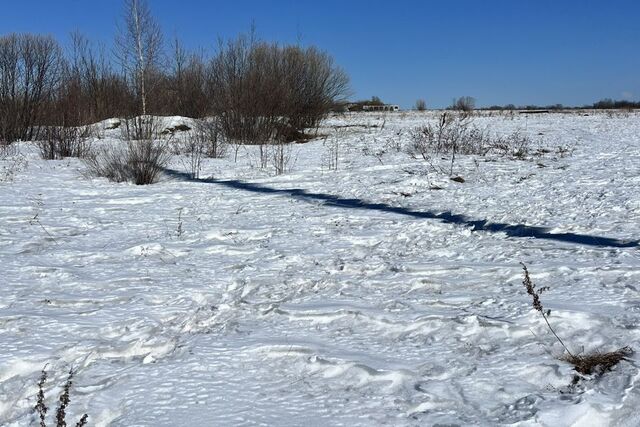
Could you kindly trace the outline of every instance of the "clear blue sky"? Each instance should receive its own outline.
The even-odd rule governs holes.
[[[384,101],[410,108],[417,98],[424,98],[430,107],[448,106],[454,96],[473,95],[481,106],[496,104],[551,104],[580,105],[606,98],[640,100],[640,0],[480,0],[472,1],[384,0],[298,0],[228,0],[148,0],[168,39],[176,33],[188,46],[213,48],[218,37],[228,38],[247,31],[254,21],[261,39],[314,44],[331,53],[351,76],[354,98],[381,97]],[[120,0],[0,0],[0,27],[3,32],[34,32],[51,34],[66,42],[71,31],[79,30],[94,40],[111,43],[122,6]]]

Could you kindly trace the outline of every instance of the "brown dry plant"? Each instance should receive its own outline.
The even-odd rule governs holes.
[[[562,355],[560,359],[573,365],[575,370],[579,373],[585,375],[589,375],[593,374],[600,375],[611,369],[623,360],[627,360],[627,357],[633,354],[633,349],[628,346],[622,347],[617,350],[608,352],[595,351],[587,354],[576,354],[572,353],[555,331],[550,324],[548,318],[550,314],[550,310],[545,310],[540,300],[540,295],[551,288],[547,287],[536,288],[531,280],[528,269],[524,263],[521,263],[524,271],[523,285],[525,286],[527,292],[532,298],[532,305],[534,309],[540,313],[548,327],[548,328],[565,350],[566,354]]]
[[[71,402],[70,391],[73,381],[74,373],[73,369],[70,369],[67,379],[62,392],[58,399],[59,403],[56,412],[55,420],[56,422],[56,427],[67,427],[67,419],[66,409]],[[49,409],[45,401],[45,397],[44,388],[47,377],[46,368],[46,364],[42,371],[38,384],[37,402],[34,408],[40,419],[40,427],[46,427],[46,415]],[[88,418],[88,414],[85,413],[75,425],[77,427],[83,427],[87,425]]]

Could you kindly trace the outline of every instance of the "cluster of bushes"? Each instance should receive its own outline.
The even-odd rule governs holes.
[[[636,102],[625,100],[613,100],[608,98],[599,101],[591,105],[589,108],[596,109],[640,109],[640,102]]]
[[[277,44],[256,41],[251,37],[241,37],[222,46],[211,62],[208,84],[211,94],[211,112],[219,118],[222,133],[231,139],[250,144],[260,144],[265,141],[287,142],[299,139],[305,129],[317,127],[336,102],[347,92],[349,79],[341,69],[335,66],[331,57],[313,47],[283,46]]]
[[[11,34],[0,37],[0,142],[41,139],[46,126],[78,126],[97,122],[112,117],[130,118],[141,115],[178,115],[197,118],[214,115],[221,117],[221,130],[230,137],[250,143],[272,139],[290,140],[317,124],[348,91],[348,78],[329,55],[315,48],[286,45],[258,41],[253,37],[242,37],[221,46],[212,57],[187,51],[177,39],[169,44],[171,49],[166,49],[161,30],[153,17],[145,0],[125,0],[125,13],[112,49],[95,45],[79,34],[72,34],[70,48],[64,49],[53,37],[30,34]]]
[[[453,165],[458,154],[484,156],[492,153],[498,155],[516,158],[523,158],[529,153],[531,142],[527,136],[516,131],[506,136],[494,135],[487,130],[480,128],[472,123],[468,114],[462,113],[443,112],[435,124],[429,124],[414,129],[411,134],[411,141],[407,152],[413,157],[420,157],[427,161],[431,161],[443,155],[451,156],[451,164],[449,174],[453,174]]]

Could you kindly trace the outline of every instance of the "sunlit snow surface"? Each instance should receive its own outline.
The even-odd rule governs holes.
[[[460,156],[453,171],[467,182],[457,183],[404,152],[412,128],[435,119],[434,114],[398,113],[331,117],[319,131],[324,137],[292,147],[288,173],[275,178],[272,168],[260,171],[257,150],[241,148],[235,163],[233,148],[225,159],[207,159],[201,175],[216,179],[198,182],[165,175],[157,185],[137,186],[87,178],[79,160],[42,161],[31,144],[19,144],[19,153],[0,160],[0,271],[0,425],[21,426],[37,422],[33,409],[40,370],[48,363],[47,401],[52,416],[69,368],[77,369],[68,412],[71,425],[88,412],[90,425],[134,426],[209,425],[452,425],[595,426],[640,424],[640,378],[637,354],[602,377],[568,387],[575,371],[557,358],[562,351],[531,304],[522,285],[521,261],[527,263],[535,284],[552,288],[541,297],[556,330],[574,352],[615,349],[628,345],[640,351],[640,249],[633,244],[640,239],[640,114],[562,114],[474,118],[475,124],[501,134],[519,130],[550,153],[526,160]],[[473,230],[460,219],[545,228],[546,238],[513,236],[501,231]],[[600,246],[562,239],[565,234],[610,238],[619,245]],[[103,132],[100,143],[120,143],[114,130]],[[337,172],[328,168],[336,144],[339,155]],[[186,162],[177,157],[170,168],[184,171]],[[312,195],[332,195],[343,204]],[[571,155],[558,154],[557,147],[569,148]]]

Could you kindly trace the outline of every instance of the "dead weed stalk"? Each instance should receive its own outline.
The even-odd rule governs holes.
[[[56,427],[67,427],[67,418],[66,410],[71,401],[70,396],[70,391],[73,381],[74,372],[71,368],[62,392],[58,400],[58,406],[55,413]],[[45,401],[45,397],[44,386],[47,379],[46,364],[42,371],[38,384],[38,392],[36,396],[37,401],[34,408],[40,420],[40,427],[46,427],[46,415],[49,409]],[[85,413],[75,425],[77,427],[86,427],[89,416]]]
[[[540,295],[551,288],[545,287],[537,288],[532,282],[527,268],[525,264],[521,263],[524,273],[523,285],[525,286],[527,292],[532,298],[532,307],[541,314],[550,331],[562,346],[566,352],[560,359],[573,365],[575,370],[579,373],[584,375],[588,375],[592,374],[601,375],[615,366],[620,362],[627,359],[633,352],[632,347],[626,346],[614,351],[606,352],[597,351],[585,354],[576,354],[572,353],[550,324],[548,318],[550,314],[550,310],[545,310],[540,300]]]

